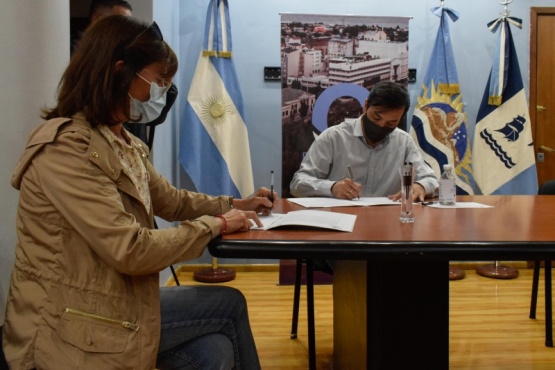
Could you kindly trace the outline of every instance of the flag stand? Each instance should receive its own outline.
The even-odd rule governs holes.
[[[212,263],[212,267],[208,268],[202,269],[195,271],[193,276],[194,280],[201,282],[210,283],[217,283],[230,281],[235,279],[236,275],[235,271],[231,269],[221,268],[218,267],[217,257],[214,257]]]
[[[465,278],[465,271],[461,268],[453,266],[450,266],[449,269],[449,280],[460,280]]]
[[[515,268],[510,266],[500,265],[499,261],[495,261],[494,264],[485,265],[481,266],[476,269],[477,274],[486,277],[498,279],[513,279],[519,277],[519,270]]]

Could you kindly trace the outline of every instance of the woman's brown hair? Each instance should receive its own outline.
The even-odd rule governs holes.
[[[116,117],[116,112],[122,112],[129,120],[128,92],[132,81],[143,68],[154,63],[160,63],[166,66],[166,74],[162,78],[173,77],[177,70],[178,62],[175,53],[164,40],[155,22],[150,26],[134,18],[117,15],[112,15],[103,18],[92,25],[83,35],[59,84],[57,106],[51,109],[43,108],[43,118],[70,117],[81,111],[93,127],[99,124],[114,125],[120,122]],[[120,68],[116,68],[117,61],[124,61]]]

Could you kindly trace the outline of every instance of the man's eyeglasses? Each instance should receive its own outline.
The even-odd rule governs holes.
[[[160,29],[156,22],[154,21],[151,25],[140,33],[135,37],[135,40],[145,33],[145,32],[149,32],[155,39],[162,41],[163,37]]]

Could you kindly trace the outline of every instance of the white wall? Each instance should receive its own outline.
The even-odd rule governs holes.
[[[67,0],[38,1],[34,0],[3,1],[0,16],[0,48],[2,55],[0,59],[0,106],[2,134],[0,136],[0,202],[2,211],[0,213],[0,285],[2,297],[6,298],[13,261],[13,255],[16,242],[15,221],[18,193],[10,185],[11,173],[23,150],[29,131],[40,122],[40,108],[46,105],[52,105],[55,97],[55,90],[65,66],[69,59],[69,4]],[[4,303],[0,307],[0,322],[3,323]]]

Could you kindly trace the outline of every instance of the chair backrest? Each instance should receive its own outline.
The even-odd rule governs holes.
[[[555,180],[548,180],[542,184],[539,189],[538,192],[539,195],[555,195]]]

